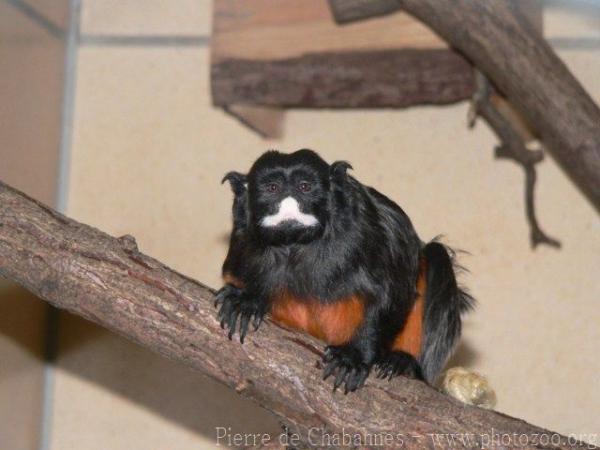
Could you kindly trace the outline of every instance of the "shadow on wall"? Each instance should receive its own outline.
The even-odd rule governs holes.
[[[56,366],[128,399],[177,424],[214,441],[217,427],[231,427],[233,432],[253,433],[268,432],[275,436],[281,432],[281,427],[275,417],[249,400],[242,398],[229,388],[189,369],[182,364],[171,361],[90,322],[61,310],[59,320],[59,355]],[[39,323],[44,323],[48,305],[21,287],[0,278],[0,341],[6,340],[39,362],[44,361],[44,327],[38,327]],[[0,382],[21,377],[24,371],[31,371],[31,366],[14,363],[4,365],[0,354]]]
[[[19,286],[0,277],[0,339],[9,341],[25,351],[28,355],[43,361],[44,346],[43,327],[39,327],[39,323],[43,323],[47,305],[32,294]],[[19,370],[19,367],[4,363],[0,354],[0,382],[5,378],[15,375],[12,371]],[[26,367],[23,369],[31,369]]]
[[[59,323],[59,357],[56,365],[60,368],[103,387],[205,437],[214,443],[216,436],[216,427],[231,427],[232,432],[251,433],[270,433],[276,437],[281,431],[281,427],[274,416],[251,401],[240,396],[228,387],[195,372],[181,364],[171,361],[94,324],[69,313],[61,312]]]

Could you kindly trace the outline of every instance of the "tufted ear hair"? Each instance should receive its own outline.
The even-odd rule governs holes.
[[[344,182],[347,178],[347,169],[354,169],[348,162],[344,161],[336,161],[330,165],[330,179],[335,182]]]
[[[245,192],[246,190],[247,179],[246,175],[233,171],[229,171],[224,177],[221,182],[222,184],[226,181],[230,182],[230,186],[235,195],[239,195]]]

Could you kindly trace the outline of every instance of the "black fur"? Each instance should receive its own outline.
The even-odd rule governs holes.
[[[423,370],[424,379],[433,384],[452,352],[461,332],[461,315],[471,309],[474,305],[474,299],[466,292],[457,285],[453,260],[454,254],[441,243],[433,241],[424,246],[423,253],[427,262],[427,287],[424,316],[424,340],[419,362]]]
[[[230,181],[235,196],[233,208],[233,227],[228,254],[222,271],[243,281],[244,290],[227,285],[217,293],[221,326],[229,328],[231,336],[238,328],[242,342],[251,321],[257,329],[270,307],[269,302],[275,293],[283,289],[300,298],[313,298],[327,304],[352,295],[358,295],[365,299],[365,318],[350,342],[340,346],[329,346],[325,353],[325,377],[336,373],[334,386],[344,384],[346,392],[354,390],[362,385],[373,366],[378,363],[381,375],[390,377],[402,374],[432,381],[442,367],[460,332],[460,314],[470,298],[457,288],[450,259],[442,244],[434,243],[423,246],[408,217],[400,207],[374,189],[363,185],[347,173],[351,165],[341,160],[330,165],[314,152],[305,149],[289,154],[269,151],[257,159],[247,176],[231,171],[224,179]],[[391,343],[402,327],[414,303],[420,259],[424,255],[430,268],[426,300],[424,348],[419,362],[406,352],[390,352]],[[281,200],[290,196],[298,202],[301,212],[316,217],[319,225],[305,226],[289,221],[274,227],[260,226],[264,217],[276,213]]]

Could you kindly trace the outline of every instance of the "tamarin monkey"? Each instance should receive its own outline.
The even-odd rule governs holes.
[[[324,355],[324,379],[335,374],[334,389],[342,385],[346,393],[362,386],[371,370],[377,368],[379,377],[410,376],[433,384],[454,348],[461,331],[461,314],[472,306],[474,300],[457,285],[452,251],[437,241],[425,243],[420,240],[408,216],[398,205],[376,190],[361,183],[346,172],[353,167],[346,161],[328,164],[314,151],[303,149],[289,154],[269,150],[258,158],[247,175],[236,172],[228,172],[222,181],[229,181],[234,194],[232,231],[229,250],[223,266],[224,287],[218,291],[215,302],[221,326],[229,329],[229,338],[238,331],[242,344],[250,324],[257,330],[267,313],[279,324],[304,331],[328,343]]]

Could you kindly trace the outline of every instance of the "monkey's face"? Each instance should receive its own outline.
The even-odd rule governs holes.
[[[322,235],[329,217],[328,210],[329,188],[329,165],[314,152],[307,150],[300,150],[289,155],[271,151],[264,154],[255,162],[248,176],[248,184],[250,219],[254,230],[262,242],[269,245],[282,245],[296,243],[307,243],[317,239]]]

